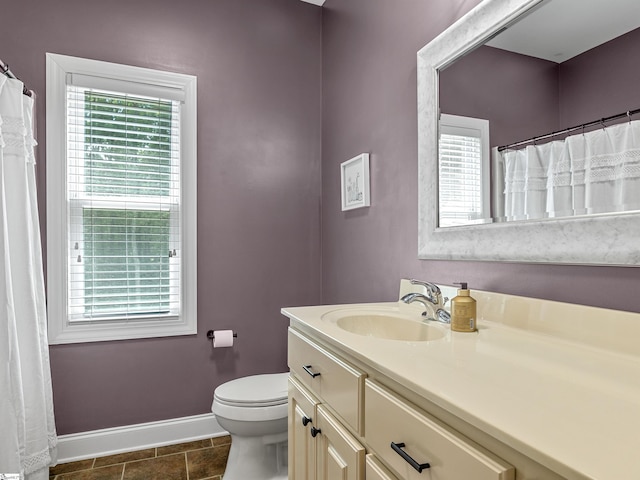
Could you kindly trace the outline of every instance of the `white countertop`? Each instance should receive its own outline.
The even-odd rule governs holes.
[[[640,357],[580,342],[573,339],[510,325],[508,320],[492,321],[479,315],[479,331],[475,333],[447,332],[444,338],[427,342],[412,342],[381,339],[347,332],[321,316],[337,309],[402,309],[406,314],[408,306],[392,303],[284,308],[281,312],[291,319],[291,325],[341,349],[348,354],[520,452],[567,478],[610,479],[615,480],[640,479]],[[593,311],[600,320],[600,329],[609,328],[603,314],[620,314],[624,322],[612,322],[617,326],[633,320],[640,325],[640,315],[576,306],[575,313]],[[420,310],[412,306],[410,313],[420,320]],[[566,315],[567,304],[557,304]],[[598,325],[590,318],[589,329]],[[609,344],[612,335],[604,334]],[[523,323],[518,318],[513,324]],[[626,333],[635,333],[635,327]]]

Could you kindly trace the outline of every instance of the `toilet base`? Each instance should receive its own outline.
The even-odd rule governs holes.
[[[287,441],[266,444],[265,437],[251,437],[232,435],[232,441],[225,472],[221,480],[287,480],[288,475],[287,446]]]

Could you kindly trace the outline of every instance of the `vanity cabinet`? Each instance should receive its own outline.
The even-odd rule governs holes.
[[[290,327],[288,354],[291,376],[289,382],[289,480],[390,480],[415,480],[429,478],[441,480],[515,480],[515,471],[513,467],[469,440],[437,419],[415,407],[401,396],[368,377],[365,365],[358,367],[343,358],[342,354],[318,343],[299,331]]]
[[[299,398],[315,398],[314,402],[297,401],[298,421],[306,410],[320,423],[319,410],[331,418],[330,425],[350,435],[348,444],[358,444],[365,449],[364,475],[367,480],[598,480],[640,479],[640,461],[634,461],[640,426],[640,346],[640,314],[495,293],[475,291],[480,325],[475,334],[446,331],[442,337],[424,337],[411,329],[418,324],[423,331],[422,306],[396,302],[282,308],[282,312],[289,320],[289,363],[292,380],[300,386]],[[299,430],[291,429],[291,443],[313,450],[318,460],[318,441],[310,448]],[[416,290],[409,280],[402,279],[398,299]],[[337,450],[337,444],[326,446],[322,462]],[[292,471],[292,480],[314,478]],[[449,295],[456,290],[443,287],[443,294]],[[421,474],[413,467],[427,464]],[[336,463],[345,463],[351,457],[347,455]],[[603,437],[610,448],[602,448]]]

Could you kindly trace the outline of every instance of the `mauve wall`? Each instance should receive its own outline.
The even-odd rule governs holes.
[[[484,46],[469,53],[441,72],[439,76],[439,97],[441,113],[445,113],[487,119],[490,123],[490,146],[498,146],[558,130],[558,108],[559,98],[558,65],[552,62],[495,48]],[[522,112],[528,112],[523,118]]]
[[[640,42],[640,29],[637,29],[560,64],[485,46],[477,49],[458,60],[440,74],[440,108],[443,113],[485,118],[490,121],[491,146],[496,146],[511,143],[623,112],[640,108],[640,90],[636,87],[640,81],[640,66],[634,61]]]
[[[562,129],[601,118],[640,108],[640,64],[638,60],[638,52],[640,48],[640,28],[639,28],[565,62],[560,65],[559,85],[561,102],[560,107],[560,120]],[[640,119],[637,115],[634,120]]]
[[[416,71],[416,52],[454,21],[479,2],[475,0],[405,0],[398,2],[383,0],[327,0],[323,9],[323,130],[322,134],[323,202],[323,302],[328,303],[391,300],[396,299],[400,277],[414,277],[446,284],[466,280],[473,288],[640,312],[640,268],[624,268],[483,262],[429,261],[417,259],[418,217]],[[371,152],[371,207],[347,212],[340,212],[340,187],[339,164],[361,152]]]
[[[44,213],[45,153],[45,51],[192,74],[198,76],[198,313],[198,336],[56,346],[50,347],[56,419],[59,434],[64,434],[210,412],[213,388],[226,380],[248,374],[286,370],[286,319],[279,313],[282,306],[320,303],[320,222],[321,8],[295,0],[111,0],[107,2],[22,0],[3,4],[0,57],[38,94],[38,174],[41,209]],[[204,334],[209,329],[236,329],[238,336],[235,348],[213,351]]]

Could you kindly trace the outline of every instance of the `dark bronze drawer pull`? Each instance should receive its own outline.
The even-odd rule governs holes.
[[[320,432],[321,434],[321,430],[316,428],[312,426],[311,429],[311,436],[315,438]]]
[[[311,418],[304,416],[302,418],[302,425],[306,427],[308,423],[310,423],[312,421]]]
[[[430,468],[430,463],[423,463],[421,464],[416,461],[402,449],[405,445],[405,443],[399,443],[391,442],[391,448],[416,470],[420,473],[422,473],[422,470]]]
[[[314,378],[321,375],[320,373],[311,371],[312,366],[310,365],[303,365],[303,369],[313,378]]]

